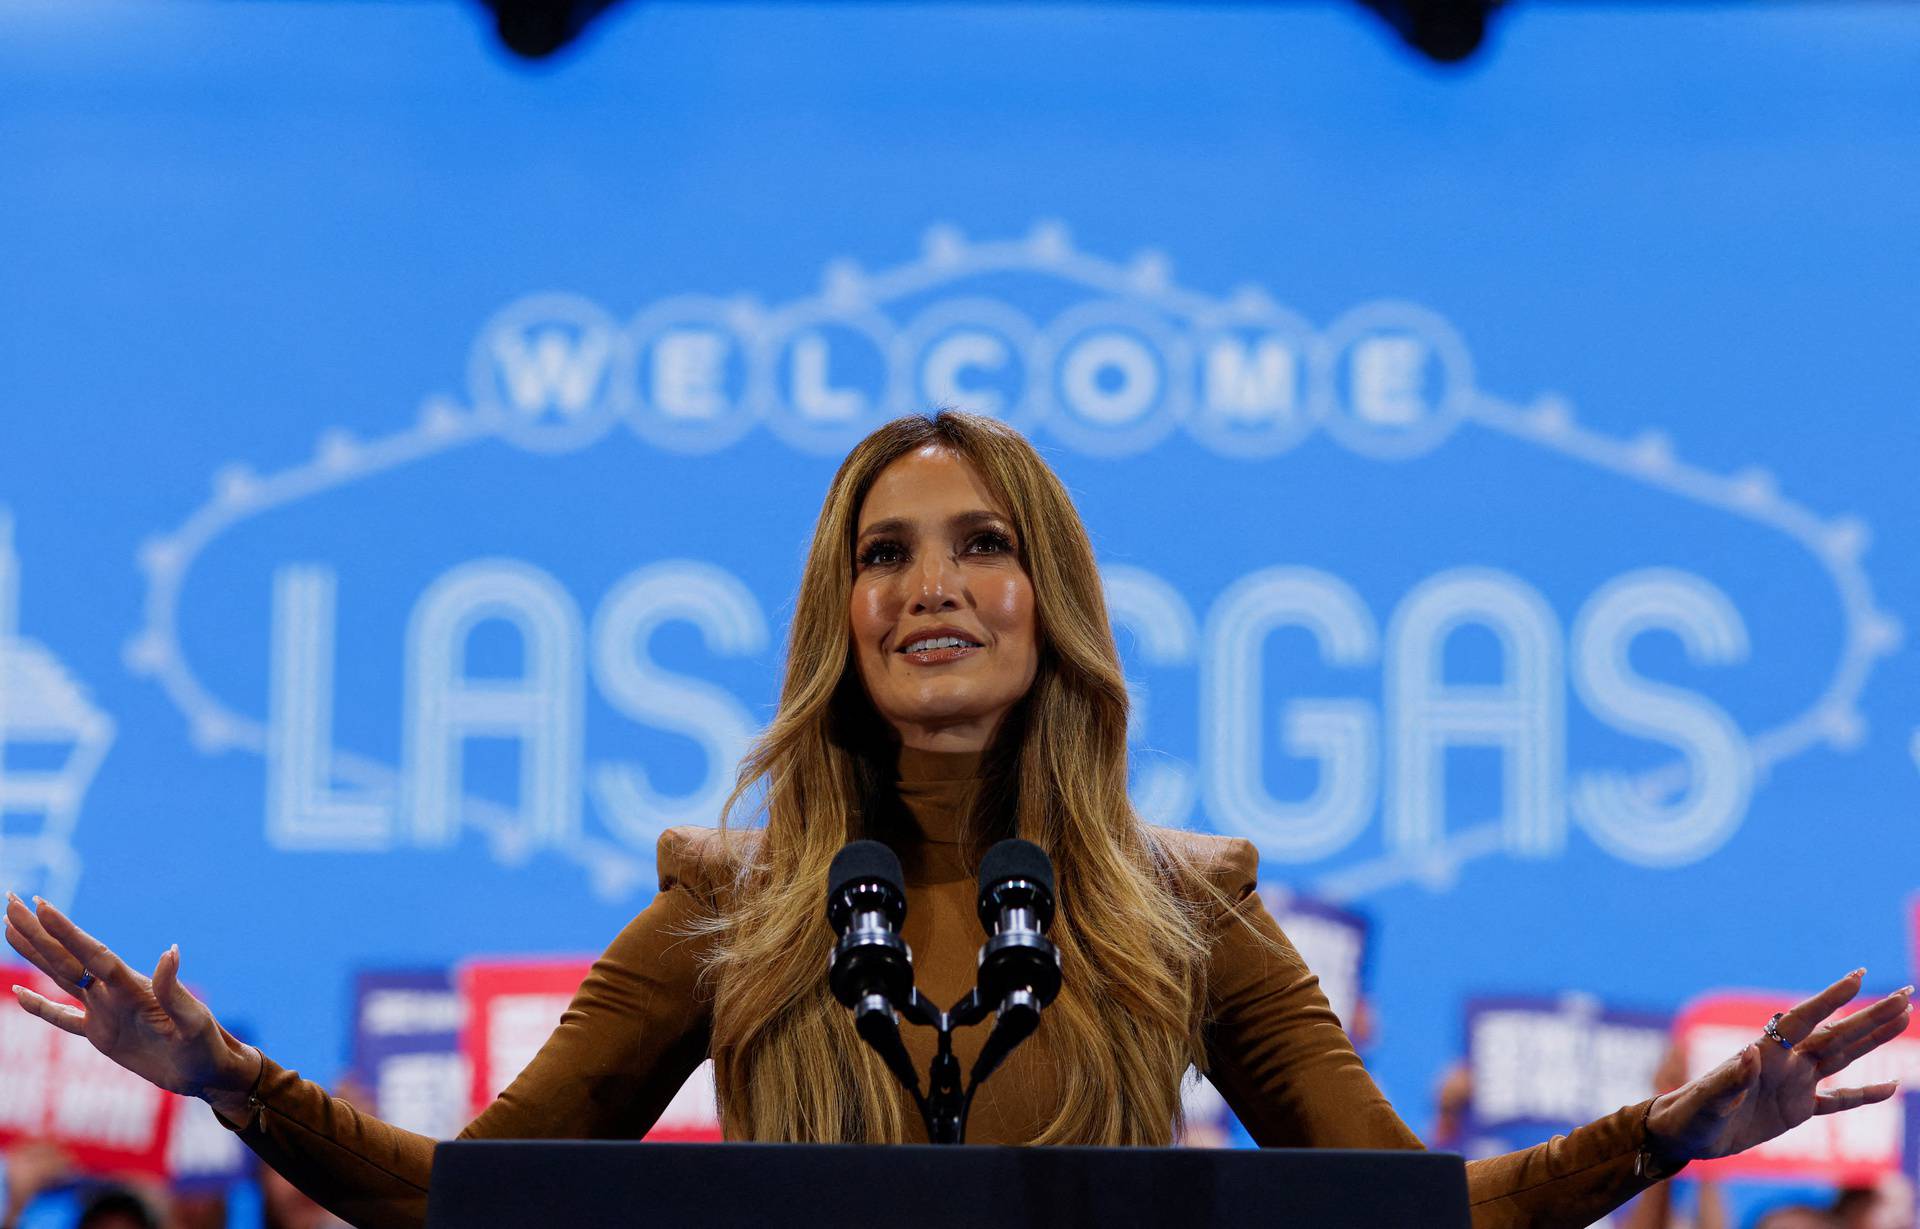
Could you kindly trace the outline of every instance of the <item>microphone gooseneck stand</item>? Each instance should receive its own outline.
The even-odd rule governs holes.
[[[897,933],[907,908],[897,856],[879,841],[856,841],[841,849],[829,871],[828,918],[839,936],[829,965],[829,985],[838,1000],[853,1010],[856,1032],[876,1052],[914,1100],[933,1144],[961,1144],[974,1093],[1020,1043],[1037,1030],[1042,1009],[1053,1001],[1060,987],[1059,952],[1044,934],[1054,914],[1052,866],[1045,853],[1030,842],[1015,839],[997,843],[982,860],[978,912],[988,937],[981,951],[977,986],[951,1008],[942,1012],[913,985],[910,950]],[[899,1032],[899,1018],[936,1030],[936,1050],[924,1094]],[[995,1023],[963,1086],[960,1063],[952,1048],[954,1030],[982,1022],[991,1013]]]

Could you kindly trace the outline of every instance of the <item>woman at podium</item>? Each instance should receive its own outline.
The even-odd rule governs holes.
[[[830,994],[823,974],[833,937],[821,914],[828,864],[849,839],[879,838],[900,854],[910,902],[904,928],[921,988],[938,1002],[957,1000],[975,979],[974,873],[986,846],[1016,832],[1045,848],[1056,869],[1064,987],[1039,1028],[974,1102],[970,1139],[986,1143],[1164,1145],[1173,1139],[1188,1065],[1204,1070],[1262,1146],[1420,1148],[1374,1084],[1308,970],[1255,893],[1257,855],[1249,842],[1147,827],[1126,796],[1128,697],[1088,536],[1061,482],[1019,434],[987,418],[945,413],[894,420],[853,449],[827,491],[797,595],[778,713],[742,765],[733,804],[757,796],[753,826],[670,830],[659,843],[660,894],[612,940],[536,1059],[462,1134],[468,1138],[640,1138],[697,1063],[712,1057],[725,1133],[740,1140],[899,1142],[926,1138],[912,1104]],[[72,1009],[16,987],[20,1006],[164,1088],[205,1098],[268,1164],[344,1219],[366,1227],[421,1225],[434,1140],[389,1127],[232,1038],[180,983],[177,946],[144,977],[50,906],[7,902],[8,943],[84,1005]],[[1754,1021],[1755,1041],[1702,1078],[1533,1148],[1468,1165],[1475,1226],[1582,1227],[1687,1162],[1746,1149],[1809,1118],[1890,1097],[1891,1083],[1822,1093],[1815,1085],[1906,1027],[1910,988],[1842,1019],[1829,1018],[1860,989],[1854,972],[1771,1022]],[[907,1042],[924,1070],[932,1040],[915,1028]],[[979,1039],[960,1035],[962,1065]]]

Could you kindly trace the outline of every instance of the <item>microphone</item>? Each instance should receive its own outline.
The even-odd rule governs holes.
[[[977,992],[984,1004],[996,1008],[996,1022],[970,1074],[970,1083],[977,1087],[1018,1044],[1037,1030],[1041,1010],[1055,1000],[1061,985],[1060,953],[1044,935],[1054,916],[1054,875],[1047,853],[1031,842],[1015,838],[996,843],[982,859],[977,912],[988,938],[980,951]]]
[[[830,867],[827,906],[828,919],[839,939],[833,951],[829,971],[829,986],[841,1004],[852,1007],[868,995],[881,994],[889,1004],[903,1004],[912,994],[911,954],[897,932],[907,910],[900,863],[893,851],[878,841],[862,840],[847,844],[835,857]]]
[[[910,1007],[916,998],[909,947],[898,933],[907,905],[900,862],[894,852],[880,841],[860,840],[845,845],[831,862],[828,879],[827,917],[838,938],[830,958],[828,977],[830,990],[841,1004],[853,1009],[856,1031],[879,1055],[918,1099],[918,1079],[900,1037],[895,1009]]]
[[[1059,951],[1043,937],[1054,916],[1054,883],[1052,866],[1046,853],[1030,841],[1015,838],[999,842],[988,851],[981,864],[978,916],[989,937],[980,954],[979,983],[983,997],[994,1003],[1004,1003],[1009,995],[1025,993],[1044,1008],[1057,996],[1061,981]]]

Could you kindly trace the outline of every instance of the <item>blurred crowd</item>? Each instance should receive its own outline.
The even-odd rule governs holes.
[[[343,1222],[329,1214],[264,1165],[257,1166],[253,1180],[230,1189],[204,1192],[170,1190],[163,1182],[80,1174],[63,1151],[45,1141],[27,1141],[9,1146],[4,1153],[5,1213],[0,1225],[8,1229],[348,1229]]]
[[[213,1189],[173,1188],[160,1179],[85,1173],[65,1150],[45,1140],[24,1140],[0,1149],[0,1190],[5,1190],[0,1229],[353,1229],[294,1188],[276,1172],[256,1161],[247,1180]],[[374,1108],[372,1095],[348,1079],[335,1086],[335,1095],[365,1110]]]
[[[5,1150],[5,1229],[349,1229],[262,1164],[251,1181],[229,1190],[202,1192],[171,1190],[163,1183],[124,1178],[105,1178],[78,1173],[62,1150],[41,1140],[14,1144]]]

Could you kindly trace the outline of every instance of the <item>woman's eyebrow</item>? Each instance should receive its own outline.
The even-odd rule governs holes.
[[[956,529],[967,528],[982,524],[1006,524],[1006,517],[989,510],[977,509],[956,514],[948,519],[948,527]],[[858,537],[862,539],[876,535],[890,534],[901,535],[910,532],[915,524],[909,517],[892,517],[875,522],[859,532]]]

